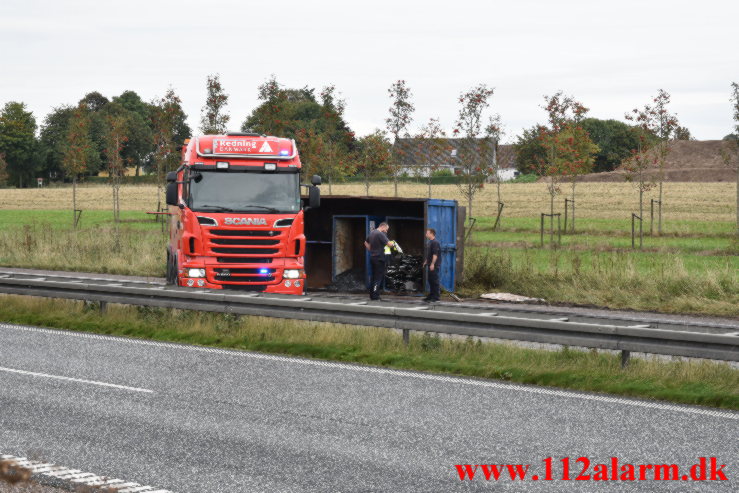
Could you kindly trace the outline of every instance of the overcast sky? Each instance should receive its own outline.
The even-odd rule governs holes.
[[[625,0],[491,1],[291,1],[171,1],[1,0],[0,5],[0,102],[24,101],[40,121],[55,106],[75,103],[86,93],[97,89],[109,98],[130,88],[149,101],[162,95],[170,84],[182,99],[191,127],[197,129],[204,99],[206,75],[218,73],[229,96],[230,128],[237,129],[257,103],[256,88],[272,73],[287,87],[335,85],[347,102],[346,119],[358,135],[383,127],[389,104],[387,89],[393,81],[404,78],[412,89],[416,110],[413,129],[435,116],[450,130],[458,111],[457,98],[462,91],[482,82],[496,88],[491,110],[501,114],[509,140],[524,128],[545,120],[541,97],[561,89],[585,103],[593,117],[622,119],[625,111],[648,102],[660,87],[672,93],[672,109],[697,139],[718,139],[731,132],[730,81],[739,81],[739,53],[737,39],[738,1]]]

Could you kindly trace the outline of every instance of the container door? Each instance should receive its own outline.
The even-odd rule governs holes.
[[[436,229],[436,239],[441,243],[442,267],[440,274],[440,283],[442,287],[453,293],[455,286],[455,281],[457,240],[457,202],[453,200],[429,199],[426,204],[426,219],[427,227]]]

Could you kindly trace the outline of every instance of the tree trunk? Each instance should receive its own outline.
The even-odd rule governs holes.
[[[428,185],[428,198],[430,199],[432,195],[432,173],[430,168],[428,171],[427,181]]]
[[[473,196],[474,195],[470,194],[468,196],[468,210],[467,214],[470,219],[473,217],[472,214],[472,208]]]
[[[369,177],[365,177],[365,182],[366,196],[369,197],[369,193],[370,187]]]
[[[76,187],[77,179],[75,175],[73,178],[73,228],[76,228],[77,223],[76,218]]]
[[[572,187],[572,217],[571,215],[572,220],[571,224],[572,224],[571,230],[574,234],[575,230],[575,197],[576,193],[575,192],[576,182],[573,178]]]
[[[332,195],[332,185],[331,174],[329,174],[328,177],[329,191],[329,195]]]
[[[739,240],[739,163],[737,163],[736,190],[736,202],[737,210],[736,214],[737,216],[736,220],[737,222],[737,229],[736,233],[737,237],[737,240]]]
[[[661,236],[662,230],[662,208],[663,186],[663,177],[660,177],[659,190],[658,224],[658,236]]]
[[[639,216],[640,220],[639,222],[640,226],[639,231],[639,247],[641,250],[642,246],[643,237],[642,233],[643,213],[643,190],[641,187],[639,190],[639,208],[640,212]]]
[[[398,173],[396,169],[393,175],[394,183],[394,196],[397,197],[398,197]]]
[[[553,230],[554,200],[555,194],[552,192],[550,192],[550,246],[553,245]],[[553,183],[552,186],[554,186]]]

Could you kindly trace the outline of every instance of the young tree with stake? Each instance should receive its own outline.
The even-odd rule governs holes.
[[[490,175],[492,176],[496,186],[498,209],[497,208],[496,219],[493,228],[494,231],[500,226],[502,210],[503,205],[501,191],[501,174],[499,150],[500,141],[504,133],[500,115],[496,114],[489,118],[488,124],[485,128],[485,140],[492,149],[490,151],[492,154],[492,163]]]
[[[407,85],[405,80],[399,80],[392,84],[388,91],[391,101],[391,105],[389,109],[390,116],[386,119],[387,131],[393,138],[393,153],[390,165],[390,170],[392,175],[394,186],[394,196],[398,197],[398,179],[403,166],[403,151],[398,144],[399,137],[408,137],[408,128],[413,119],[412,116],[415,109],[414,105],[410,102],[411,94],[411,90]]]
[[[414,154],[414,161],[416,168],[416,172],[420,175],[425,174],[427,180],[428,194],[429,199],[432,195],[432,180],[434,173],[449,157],[451,148],[447,142],[446,134],[441,126],[438,118],[432,118],[423,126],[422,126],[419,133],[413,141],[413,148],[410,152]]]
[[[732,93],[730,99],[732,103],[733,119],[735,123],[734,128],[734,132],[737,138],[731,139],[726,139],[723,144],[722,154],[725,164],[736,171],[736,237],[739,242],[739,84],[731,82]]]
[[[548,114],[549,128],[543,139],[550,146],[547,150],[550,163],[555,165],[544,168],[550,180],[569,179],[572,185],[572,231],[575,231],[576,184],[579,177],[591,171],[594,161],[593,154],[598,152],[597,146],[593,144],[587,132],[582,128],[581,123],[590,110],[581,103],[561,90],[550,96],[544,96],[545,103],[543,107]],[[548,189],[550,196],[550,203],[558,192],[559,188],[555,186]],[[550,226],[553,226],[553,217],[550,217]],[[553,207],[550,207],[550,214],[553,214]],[[552,173],[558,174],[556,179]]]
[[[667,107],[672,96],[663,89],[659,89],[657,96],[653,98],[652,104],[646,104],[642,110],[635,108],[630,113],[626,113],[625,118],[636,123],[646,131],[656,137],[659,141],[654,152],[657,158],[654,165],[657,170],[656,176],[659,188],[658,229],[658,235],[662,234],[662,208],[664,173],[667,155],[669,151],[668,144],[669,140],[676,137],[676,132],[680,131],[681,135],[690,132],[686,129],[680,126],[676,115],[669,113]],[[645,151],[642,147],[639,152]]]
[[[90,156],[91,152],[95,152],[93,143],[89,134],[89,121],[87,117],[87,110],[83,105],[79,105],[74,111],[70,120],[67,136],[67,143],[64,151],[62,164],[66,174],[72,178],[73,188],[72,200],[73,224],[73,228],[77,227],[77,220],[76,189],[78,176],[84,172],[87,168],[87,163]]]
[[[454,130],[454,136],[462,136],[461,159],[462,175],[458,185],[463,196],[467,199],[468,205],[467,215],[472,218],[472,210],[473,198],[484,183],[490,171],[487,160],[483,158],[487,146],[478,142],[482,129],[483,113],[490,105],[489,101],[494,92],[494,88],[489,88],[483,83],[459,95],[458,101],[461,105]]]

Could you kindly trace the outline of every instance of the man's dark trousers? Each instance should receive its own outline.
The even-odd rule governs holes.
[[[370,261],[371,263],[372,273],[370,291],[370,299],[375,300],[379,299],[386,272],[387,265],[386,260],[384,255],[380,255],[378,256],[371,256]]]
[[[428,298],[429,300],[438,301],[440,300],[440,288],[439,271],[438,266],[435,266],[434,270],[428,269],[428,275],[427,277],[430,289]]]

